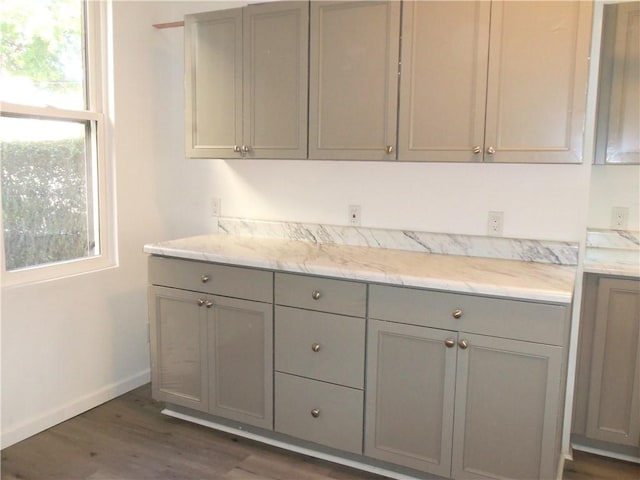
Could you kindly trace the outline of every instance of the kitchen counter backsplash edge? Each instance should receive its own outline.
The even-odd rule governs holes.
[[[219,217],[218,222],[218,233],[243,236],[270,238],[299,241],[321,244],[357,246],[449,255],[524,261],[529,262],[574,266],[578,263],[578,244],[570,242],[535,240],[482,236],[373,228],[358,226],[343,226],[295,222],[282,222],[224,217]]]

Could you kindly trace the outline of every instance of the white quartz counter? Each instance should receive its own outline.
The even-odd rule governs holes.
[[[576,268],[571,266],[455,255],[448,255],[370,247],[315,243],[305,241],[224,234],[213,234],[145,245],[144,251],[150,254],[297,273],[315,274],[330,277],[493,296],[562,303],[571,303],[573,294]]]
[[[590,229],[587,233],[587,243],[584,264],[584,272],[640,278],[640,232],[606,230]]]

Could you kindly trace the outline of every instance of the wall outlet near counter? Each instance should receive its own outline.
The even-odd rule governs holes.
[[[349,205],[348,210],[348,219],[349,225],[356,226],[361,226],[361,205]]]
[[[488,217],[487,232],[489,236],[502,236],[503,234],[504,212],[500,211],[489,211]]]
[[[627,228],[628,222],[629,209],[626,207],[612,207],[611,228],[615,230],[624,230]]]

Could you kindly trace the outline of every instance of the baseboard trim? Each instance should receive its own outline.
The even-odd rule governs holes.
[[[67,404],[53,409],[35,418],[29,420],[17,426],[2,431],[0,438],[0,448],[4,449],[23,440],[43,431],[112,399],[149,382],[151,370],[147,369],[123,380],[113,383],[88,394]]]
[[[210,428],[232,434],[236,436],[245,438],[312,457],[371,473],[399,480],[422,480],[425,478],[430,478],[439,479],[444,477],[433,476],[419,477],[397,471],[328,453],[298,445],[250,431],[245,430],[239,427],[233,427],[225,424],[186,414],[171,408],[167,407],[160,412],[165,415],[191,422]]]
[[[629,462],[634,463],[640,464],[640,458],[634,456],[594,447],[586,446],[575,443],[572,443],[572,449],[601,456],[612,458]]]

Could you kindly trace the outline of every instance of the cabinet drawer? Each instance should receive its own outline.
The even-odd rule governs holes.
[[[270,272],[188,260],[151,256],[149,260],[149,280],[151,284],[201,292],[224,296],[235,297],[264,302],[272,303],[273,274]]]
[[[363,409],[363,391],[280,373],[275,373],[275,431],[338,449],[362,455]]]
[[[527,341],[559,345],[563,345],[568,321],[568,306],[456,294],[407,288],[376,285],[370,285],[369,318],[425,326]],[[455,310],[459,310],[459,318],[454,317]]]
[[[275,273],[275,289],[274,296],[276,304],[354,316],[364,317],[366,312],[366,284],[340,280],[327,279],[311,276]]]
[[[362,389],[364,381],[364,369],[365,319],[318,312],[287,307],[277,306],[275,310],[275,369],[279,371],[356,388]]]

